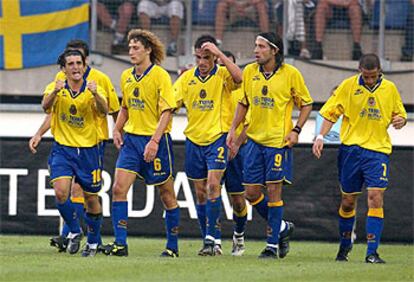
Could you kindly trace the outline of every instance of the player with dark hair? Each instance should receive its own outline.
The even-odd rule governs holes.
[[[79,50],[67,50],[60,57],[58,62],[66,77],[65,81],[59,79],[49,84],[44,91],[44,97],[42,101],[42,107],[47,113],[51,113],[51,127],[55,142],[52,148],[48,163],[50,170],[51,182],[55,191],[57,206],[60,214],[68,225],[69,229],[67,248],[70,254],[76,253],[79,249],[82,236],[78,218],[80,216],[75,210],[69,197],[73,179],[83,187],[86,204],[86,213],[85,217],[88,228],[88,237],[86,246],[81,256],[92,256],[96,254],[100,236],[100,228],[102,220],[102,209],[97,194],[101,188],[101,169],[102,158],[100,152],[100,140],[97,116],[103,117],[109,112],[104,90],[93,81],[84,80],[85,62],[85,57]]]
[[[215,38],[209,35],[203,35],[197,39],[194,45],[196,62],[196,66],[182,74],[174,85],[174,93],[178,106],[184,106],[187,112],[188,124],[184,132],[186,139],[185,171],[189,179],[191,179],[195,187],[197,202],[196,209],[204,241],[204,244],[198,255],[211,256],[215,255],[214,249],[217,225],[219,221],[221,206],[221,180],[227,165],[228,153],[225,141],[233,113],[231,109],[232,97],[231,92],[239,87],[242,79],[241,69],[222,53],[218,48]],[[221,60],[224,66],[216,65],[217,58]]]
[[[357,198],[362,192],[362,187],[365,186],[368,192],[368,211],[366,223],[367,242],[366,263],[386,263],[379,256],[377,252],[382,232],[384,214],[383,210],[384,192],[388,185],[389,169],[389,156],[393,150],[387,130],[390,124],[396,129],[401,129],[407,123],[407,114],[405,110],[399,93],[395,84],[383,77],[379,57],[374,54],[366,54],[361,57],[359,65],[359,73],[343,81],[319,112],[324,118],[320,132],[313,145],[313,153],[319,160],[323,150],[323,138],[330,130],[335,122],[343,115],[343,119],[340,134],[341,144],[338,154],[338,169],[339,179],[342,196],[339,212],[339,223],[340,245],[336,261],[348,261],[348,255],[352,248],[352,235],[356,212],[356,204]]]
[[[246,191],[246,199],[262,214],[267,216],[268,232],[267,245],[258,258],[282,258],[287,254],[289,233],[293,230],[287,226],[285,235],[280,234],[280,238],[285,237],[283,241],[279,238],[282,222],[283,209],[282,192],[282,184],[292,184],[292,147],[297,144],[299,135],[311,111],[313,102],[300,72],[292,66],[284,63],[282,38],[273,33],[260,33],[256,38],[254,51],[257,62],[247,65],[243,72],[242,90],[244,94],[244,98],[239,104],[230,130],[227,139],[227,146],[232,149],[236,145],[236,129],[248,114],[247,141],[245,152],[249,157],[244,158],[243,169],[243,180]],[[298,120],[294,128],[291,117],[294,104],[298,107],[300,112]],[[268,194],[268,201],[266,201],[261,188],[266,186]],[[278,249],[282,244],[283,252],[278,253]]]
[[[86,60],[84,75],[84,80],[97,82],[95,83],[103,88],[108,105],[110,114],[115,122],[120,107],[118,97],[110,78],[102,72],[96,69],[91,67],[86,63],[89,55],[89,48],[87,43],[82,40],[75,39],[68,42],[66,46],[66,50],[77,50],[82,53]],[[71,191],[71,201],[78,215],[78,219],[82,219],[84,214],[84,200],[82,188],[78,184],[74,182]],[[51,126],[51,116],[49,113],[34,136],[29,140],[29,147],[32,153],[36,153],[36,149],[40,142],[43,135],[48,131]],[[101,142],[100,151],[103,159],[106,143],[109,138],[108,125],[107,116],[102,117],[98,116],[99,132]],[[69,227],[65,222],[60,236],[51,237],[50,245],[56,247],[61,253],[66,250],[68,240],[66,238],[69,232]],[[56,75],[55,80],[65,80],[65,73],[61,71]],[[103,168],[103,162],[102,164],[101,172]],[[101,245],[101,239],[99,239],[100,243]]]
[[[124,71],[121,77],[121,87],[123,96],[121,109],[113,132],[114,144],[120,151],[116,165],[115,178],[112,190],[112,220],[116,242],[105,246],[106,255],[128,256],[127,233],[128,207],[127,194],[137,176],[144,179],[146,184],[158,186],[161,200],[166,210],[165,218],[167,237],[166,249],[162,252],[161,257],[178,257],[178,240],[179,210],[173,186],[173,160],[172,141],[170,135],[172,120],[172,113],[176,106],[172,90],[171,78],[167,72],[159,65],[164,58],[164,47],[158,37],[146,30],[134,29],[129,32],[128,36],[130,61],[134,66]]]

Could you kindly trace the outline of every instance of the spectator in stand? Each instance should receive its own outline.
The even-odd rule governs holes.
[[[323,59],[322,41],[326,25],[328,19],[332,17],[334,8],[340,8],[343,10],[348,10],[349,20],[350,18],[351,29],[353,40],[352,60],[359,60],[362,55],[362,50],[360,44],[361,40],[362,20],[362,9],[359,0],[319,0],[316,8],[315,21],[315,26],[316,32],[315,36],[316,41],[315,48],[312,55],[312,59]]]
[[[402,61],[410,62],[413,61],[414,47],[414,0],[411,0],[410,2],[407,20],[406,19],[405,36],[405,44],[402,49],[402,53],[401,60]]]
[[[240,18],[249,18],[255,21],[259,20],[258,24],[261,32],[269,32],[269,15],[268,4],[266,0],[219,0],[216,10],[215,25],[216,40],[219,46],[222,45],[225,23],[226,18],[230,18],[230,22],[234,22]],[[234,12],[235,18],[231,17],[231,12]]]
[[[159,19],[163,16],[168,16],[169,20],[170,30],[170,41],[167,48],[167,56],[177,56],[177,42],[181,26],[181,22],[184,17],[184,8],[183,3],[179,0],[141,0],[138,6],[138,12],[139,20],[141,28],[149,30],[151,25],[151,18]]]
[[[97,4],[97,14],[100,21],[102,25],[110,29],[114,32],[114,35],[112,44],[111,53],[116,54],[120,53],[123,51],[127,52],[127,47],[124,41],[126,33],[128,26],[133,14],[135,5],[134,1],[125,1],[103,0],[99,0]],[[117,17],[115,18],[111,15],[112,10],[113,12],[117,11]]]
[[[284,8],[283,3],[288,3],[288,12],[287,29],[286,36],[289,42],[288,55],[297,57],[298,56],[304,59],[310,59],[311,55],[307,47],[306,35],[309,28],[305,26],[305,20],[310,17],[315,8],[315,0],[289,0],[286,2],[279,0],[275,3],[275,15],[277,24],[276,31],[279,36],[283,36],[283,20]]]

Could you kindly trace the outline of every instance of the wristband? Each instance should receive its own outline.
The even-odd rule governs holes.
[[[299,135],[300,134],[302,129],[300,128],[302,127],[300,127],[297,125],[291,130],[297,133]]]
[[[154,142],[158,145],[159,145],[159,141],[158,141],[153,138],[152,138],[149,140]]]
[[[324,136],[321,134],[319,134],[316,138],[315,140],[322,140],[323,141],[324,140]]]

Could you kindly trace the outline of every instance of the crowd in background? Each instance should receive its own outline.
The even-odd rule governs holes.
[[[214,26],[215,34],[219,44],[222,45],[224,38],[224,32],[228,26],[255,26],[262,32],[275,31],[281,36],[285,30],[289,44],[288,55],[308,59],[322,60],[326,58],[324,54],[323,41],[326,29],[349,29],[353,37],[351,60],[358,60],[364,51],[361,45],[361,37],[363,26],[367,25],[374,30],[378,30],[379,6],[379,1],[372,0],[247,0],[193,0],[192,11],[194,24]],[[151,29],[151,23],[169,25],[169,35],[167,47],[167,56],[174,56],[179,55],[178,43],[181,29],[184,24],[186,11],[185,2],[181,0],[130,0],[126,1],[106,0],[99,0],[97,8],[99,21],[103,28],[113,32],[112,53],[117,54],[126,52],[126,43],[125,38],[128,27],[139,27],[145,29]],[[386,28],[404,30],[404,43],[401,50],[400,61],[413,61],[413,47],[414,27],[413,20],[414,0],[399,0],[392,3],[386,2]],[[288,15],[287,19],[283,19],[284,14]]]

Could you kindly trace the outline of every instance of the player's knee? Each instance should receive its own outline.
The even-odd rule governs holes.
[[[62,203],[66,202],[69,196],[67,192],[62,189],[55,189],[55,194],[57,202],[62,204]]]
[[[245,198],[250,202],[248,203],[253,203],[257,201],[261,196],[262,195],[261,191],[257,191],[256,189],[247,189],[246,192]]]
[[[243,211],[246,205],[245,201],[244,200],[242,201],[237,201],[233,202],[233,208],[235,212],[239,213]]]
[[[112,191],[113,200],[118,200],[116,201],[122,200],[126,200],[127,196],[128,188],[124,189],[126,188],[118,182],[117,181],[113,184]]]

